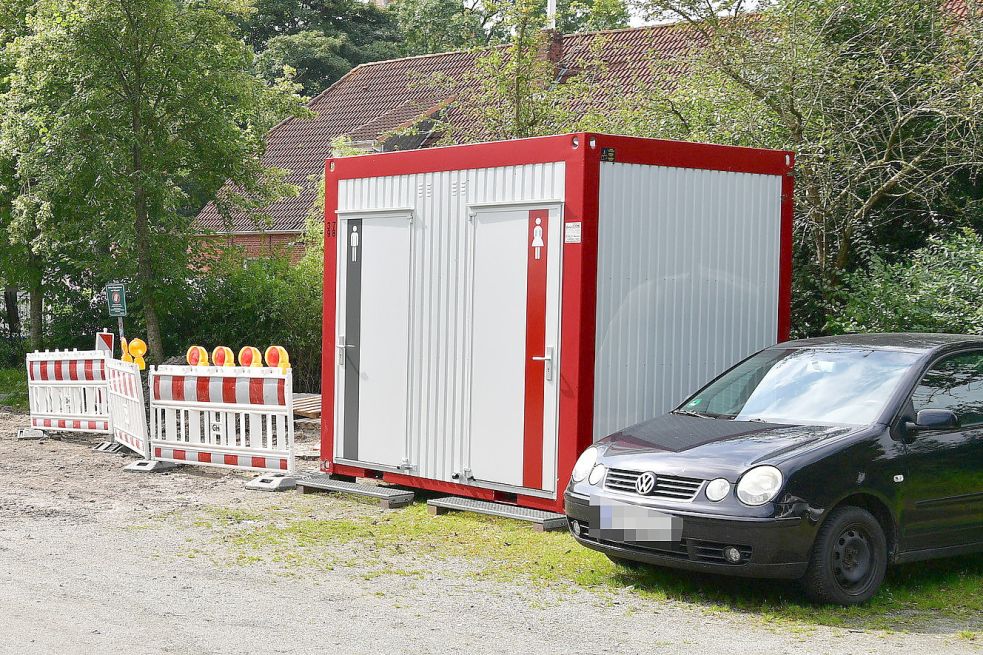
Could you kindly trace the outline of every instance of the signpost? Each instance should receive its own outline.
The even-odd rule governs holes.
[[[113,282],[106,285],[106,293],[110,317],[117,317],[121,344],[125,338],[124,333],[123,319],[127,314],[125,284]]]

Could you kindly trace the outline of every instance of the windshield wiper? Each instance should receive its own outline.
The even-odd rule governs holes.
[[[678,415],[682,415],[702,418],[707,419],[711,419],[714,417],[704,414],[687,410],[674,410],[671,414]]]

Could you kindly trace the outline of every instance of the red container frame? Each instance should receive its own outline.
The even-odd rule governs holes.
[[[326,473],[380,479],[393,484],[478,499],[512,503],[531,508],[563,512],[563,493],[578,455],[592,443],[595,344],[598,213],[601,151],[613,147],[619,163],[626,163],[782,176],[781,221],[777,340],[789,339],[791,303],[794,156],[792,152],[588,133],[578,133],[553,136],[327,159],[325,169],[324,286],[322,352],[321,468]],[[556,498],[523,495],[409,475],[333,463],[335,381],[333,360],[336,311],[332,290],[336,289],[338,184],[340,180],[556,162],[565,162],[564,223],[581,222],[582,242],[564,244],[562,279],[561,343],[576,345],[562,349],[559,370],[562,381],[559,406]]]

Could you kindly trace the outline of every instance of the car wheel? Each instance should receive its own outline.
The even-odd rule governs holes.
[[[807,571],[802,580],[806,593],[816,602],[854,605],[866,602],[879,590],[885,576],[887,561],[887,547],[884,532],[876,518],[866,510],[856,507],[841,507],[834,510],[822,525],[815,541]]]
[[[616,564],[632,570],[638,570],[643,569],[646,565],[641,562],[617,556],[606,554],[609,560]]]

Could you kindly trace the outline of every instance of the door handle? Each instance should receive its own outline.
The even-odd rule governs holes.
[[[531,361],[541,361],[545,363],[544,372],[546,380],[552,380],[553,376],[553,347],[546,347],[544,356],[535,356],[531,357]]]

